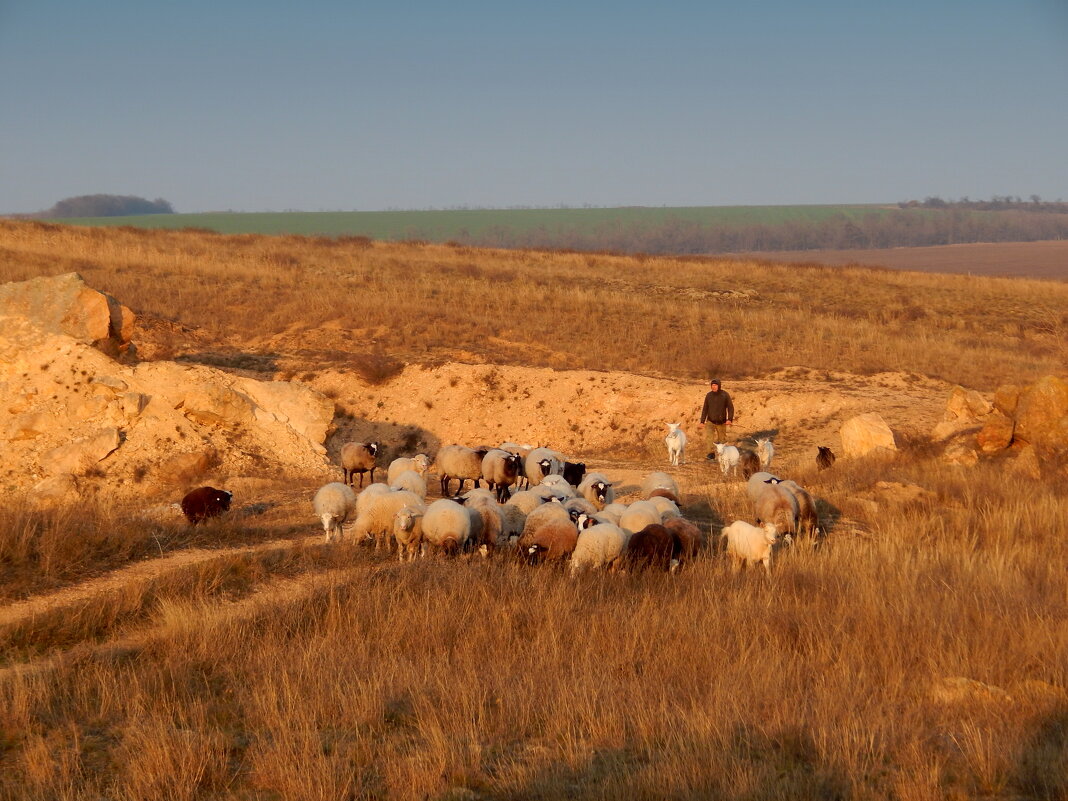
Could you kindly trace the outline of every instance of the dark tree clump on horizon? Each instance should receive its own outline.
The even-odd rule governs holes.
[[[41,217],[56,218],[107,217],[156,214],[174,214],[174,209],[169,202],[161,198],[152,201],[136,196],[123,196],[102,194],[66,198],[58,202],[50,209],[40,214]]]

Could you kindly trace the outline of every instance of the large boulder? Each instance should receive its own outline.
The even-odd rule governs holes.
[[[114,357],[129,353],[135,320],[133,312],[109,295],[90,288],[76,272],[61,275],[42,277],[0,285],[0,321],[13,329],[17,328],[29,336],[44,334],[61,334],[98,349]]]
[[[45,453],[41,460],[42,467],[48,475],[82,475],[119,448],[122,443],[122,436],[117,428],[105,428],[91,435],[60,446]]]
[[[1013,419],[999,411],[995,411],[986,418],[982,429],[976,435],[976,442],[984,454],[989,454],[1000,452],[1009,446],[1013,439],[1015,424]]]
[[[1042,378],[1021,391],[1015,411],[1015,439],[1031,444],[1043,452],[1068,452],[1068,381],[1052,375]]]
[[[871,412],[856,416],[843,423],[840,433],[844,455],[854,457],[875,454],[887,455],[896,452],[897,448],[893,432],[885,421],[878,413]]]

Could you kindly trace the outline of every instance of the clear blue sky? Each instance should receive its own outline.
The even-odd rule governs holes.
[[[169,199],[178,210],[363,210],[461,205],[704,205],[883,202],[928,196],[985,198],[996,193],[1068,198],[1068,0],[987,0],[647,2],[325,2],[0,0],[0,213],[38,211],[65,197],[98,192]]]

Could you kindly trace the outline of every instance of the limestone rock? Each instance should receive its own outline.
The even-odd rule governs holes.
[[[73,474],[77,475],[82,474],[114,452],[122,444],[122,436],[117,428],[105,428],[95,434],[55,448],[43,455],[42,466],[49,475]]]
[[[944,420],[935,425],[931,435],[933,440],[937,442],[944,442],[959,436],[966,435],[977,434],[981,429],[981,425],[978,421],[966,419],[955,419],[951,420]]]
[[[40,412],[24,412],[13,417],[6,430],[4,438],[10,441],[33,439],[46,432],[49,426],[49,416]]]
[[[0,286],[0,319],[9,318],[18,320],[20,331],[31,336],[30,329],[49,334],[63,334],[115,356],[126,354],[130,347],[135,319],[132,312],[110,296],[88,287],[77,272],[62,275],[41,277],[21,282],[13,282]]]
[[[1068,382],[1055,376],[1046,376],[1023,390],[1020,395],[1015,414],[1016,425],[1015,436],[1022,441],[1035,445],[1044,450],[1055,451],[1068,450]]]
[[[997,410],[1010,417],[1014,415],[1016,410],[1020,394],[1020,387],[1010,384],[999,387],[996,391],[994,397],[994,406]]]
[[[999,411],[995,411],[986,418],[983,428],[977,435],[977,443],[983,453],[988,454],[1000,452],[1009,446],[1012,441],[1015,424],[1012,418]]]
[[[222,384],[212,383],[202,383],[192,387],[185,392],[181,402],[182,410],[187,417],[201,424],[222,426],[231,428],[254,422],[254,409],[251,400],[245,395]]]
[[[988,414],[992,409],[991,404],[987,401],[975,390],[966,390],[960,386],[956,386],[947,402],[945,420],[951,420],[958,419],[973,420]]]
[[[335,409],[333,401],[315,390],[302,384],[279,381],[262,382],[249,379],[241,379],[237,384],[254,402],[259,410],[264,410],[276,420],[286,424],[299,434],[317,444],[324,444],[333,420]]]
[[[71,474],[67,473],[44,479],[35,485],[31,492],[33,498],[36,502],[47,504],[68,500],[78,495],[77,483]]]
[[[1029,444],[1020,450],[1018,454],[1009,464],[1013,471],[1033,479],[1038,480],[1042,478],[1042,471],[1041,464],[1034,446]]]
[[[840,433],[844,455],[849,456],[862,456],[870,454],[895,452],[897,448],[893,432],[882,417],[876,413],[872,412],[859,415],[848,420],[843,424]]]
[[[177,454],[162,461],[156,471],[156,478],[163,483],[185,486],[194,483],[219,463],[218,454],[212,448],[206,448],[198,451]]]
[[[978,463],[979,457],[977,451],[967,443],[958,441],[952,443],[946,447],[942,457],[945,462],[956,465],[971,467]]]

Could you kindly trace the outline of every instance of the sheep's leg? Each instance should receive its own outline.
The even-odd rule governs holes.
[[[374,473],[376,468],[373,466],[370,470],[370,483],[374,483]],[[361,485],[362,487],[362,483],[361,481]]]
[[[770,579],[771,575],[770,567],[771,557],[769,552],[761,561],[765,570],[766,577]]]

